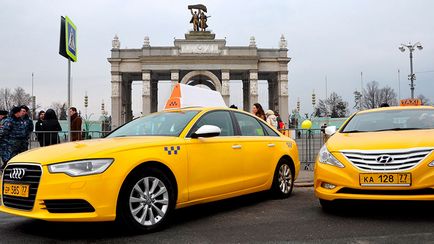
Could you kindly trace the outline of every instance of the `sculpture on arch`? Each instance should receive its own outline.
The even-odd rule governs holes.
[[[188,5],[188,9],[191,11],[192,17],[190,21],[193,25],[193,30],[196,31],[206,31],[207,26],[208,28],[207,22],[207,18],[212,16],[208,16],[205,14],[207,11],[207,9],[205,5],[201,4],[197,4],[195,5]]]

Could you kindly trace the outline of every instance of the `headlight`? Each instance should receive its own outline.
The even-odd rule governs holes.
[[[48,166],[49,173],[64,173],[70,176],[81,176],[88,175],[99,174],[103,172],[111,165],[114,160],[112,159],[90,159],[86,160],[72,161],[70,162],[53,164]]]
[[[431,164],[430,162],[428,166],[433,167],[434,167],[434,161],[431,162]]]
[[[326,145],[324,145],[320,150],[318,157],[319,161],[319,162],[342,168],[346,167],[334,157],[327,149]]]

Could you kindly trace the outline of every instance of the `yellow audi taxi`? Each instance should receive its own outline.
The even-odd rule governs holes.
[[[337,200],[344,199],[373,200],[434,200],[434,107],[422,106],[411,106],[407,107],[393,107],[374,109],[357,112],[348,119],[337,132],[335,127],[326,127],[326,134],[332,135],[321,149],[315,163],[314,182],[315,193],[319,200],[324,210],[332,210]]]
[[[103,139],[73,142],[36,149],[18,155],[9,162],[2,175],[0,211],[15,215],[52,221],[118,221],[132,229],[146,232],[160,228],[166,224],[174,209],[266,190],[273,192],[279,198],[289,197],[293,189],[293,183],[299,172],[300,165],[296,143],[288,137],[284,136],[260,119],[246,112],[227,108],[194,107],[182,109],[172,109],[148,115],[125,124]]]

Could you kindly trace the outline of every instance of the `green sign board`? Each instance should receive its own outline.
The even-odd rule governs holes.
[[[77,60],[77,37],[76,32],[77,34],[77,29],[76,27],[70,19],[66,16],[65,15],[65,19],[66,41],[66,52],[69,57],[70,57],[72,61],[76,62]]]
[[[61,26],[60,39],[59,54],[60,54],[66,58],[70,59],[71,61],[76,62],[77,60],[77,29],[73,22],[66,16],[65,17],[61,17]]]

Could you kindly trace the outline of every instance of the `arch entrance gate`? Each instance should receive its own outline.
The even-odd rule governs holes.
[[[215,39],[215,35],[208,31],[192,31],[185,35],[185,39],[175,39],[173,46],[150,46],[149,37],[145,37],[143,47],[135,49],[121,49],[119,40],[117,36],[113,39],[112,45],[111,56],[108,60],[111,65],[111,82],[112,86],[111,103],[112,125],[115,128],[132,119],[132,106],[131,87],[132,81],[143,81],[142,100],[142,111],[144,115],[157,111],[158,91],[158,81],[165,80],[170,80],[173,86],[179,82],[191,85],[201,85],[220,92],[228,106],[230,97],[229,86],[229,80],[242,80],[243,88],[243,105],[237,104],[239,108],[249,111],[253,103],[258,102],[258,80],[268,80],[269,109],[278,110],[285,122],[288,117],[288,64],[290,59],[287,55],[288,51],[285,38],[281,36],[279,48],[269,49],[258,48],[252,36],[249,46],[226,46],[226,39]]]

